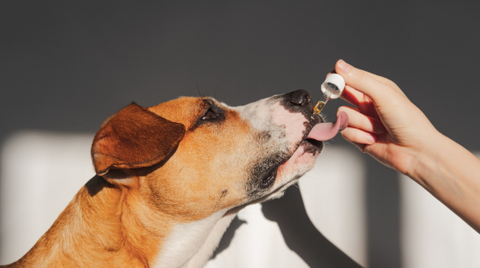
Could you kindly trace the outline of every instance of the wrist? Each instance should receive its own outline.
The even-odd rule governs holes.
[[[404,174],[411,178],[424,187],[428,187],[429,183],[426,179],[437,176],[435,173],[443,172],[441,171],[442,155],[442,151],[444,151],[446,145],[452,142],[450,139],[439,132],[435,129],[436,130],[432,132],[428,135],[428,138],[423,140],[417,150],[412,154],[411,168]]]

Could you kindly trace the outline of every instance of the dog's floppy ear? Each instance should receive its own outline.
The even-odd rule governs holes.
[[[132,103],[108,119],[102,126],[95,136],[92,144],[91,153],[93,162],[97,175],[103,176],[111,169],[130,169],[148,167],[158,163],[168,158],[175,150],[185,133],[185,127],[181,124],[173,122],[161,117],[134,103]]]

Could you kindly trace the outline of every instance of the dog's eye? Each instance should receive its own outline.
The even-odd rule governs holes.
[[[197,119],[197,123],[194,128],[198,127],[204,124],[210,125],[214,123],[221,123],[225,118],[225,111],[220,108],[216,106],[209,103],[209,106],[206,107],[203,114]]]
[[[212,120],[217,118],[219,114],[215,112],[211,109],[208,109],[206,113],[203,115],[202,120],[206,121],[208,120]]]

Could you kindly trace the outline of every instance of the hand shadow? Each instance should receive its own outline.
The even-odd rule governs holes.
[[[266,218],[277,223],[288,247],[295,252],[311,267],[328,268],[361,268],[361,266],[354,261],[323,236],[315,227],[308,217],[304,205],[300,190],[295,186],[289,188],[282,198],[266,202],[262,204],[262,210]],[[212,257],[213,259],[230,245],[236,231],[240,226],[246,222],[235,217],[225,234],[221,240],[219,246]]]
[[[361,266],[354,261],[322,235],[315,227],[309,218],[306,212],[299,188],[295,186],[289,188],[282,198],[266,202],[262,204],[262,210],[266,218],[277,223],[288,247],[295,252],[311,267],[323,267],[328,268],[332,267],[353,268],[361,268]]]

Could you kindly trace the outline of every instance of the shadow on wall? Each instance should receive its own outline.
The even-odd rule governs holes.
[[[327,268],[331,267],[354,268],[362,267],[354,261],[348,256],[333,244],[317,230],[307,215],[301,194],[298,187],[294,186],[287,190],[285,194],[282,198],[266,202],[262,204],[262,211],[267,219],[277,223],[288,248],[296,253],[310,267],[323,267]],[[246,222],[236,217],[222,239],[217,250],[214,254],[213,259],[223,251],[229,247],[237,229],[243,224],[249,224]]]
[[[291,187],[282,198],[268,202],[263,204],[263,213],[267,219],[277,222],[279,226],[284,239],[288,247],[295,252],[311,267],[332,267],[357,268],[362,267],[339,249],[317,230],[307,215],[301,194],[299,188],[295,187]]]

